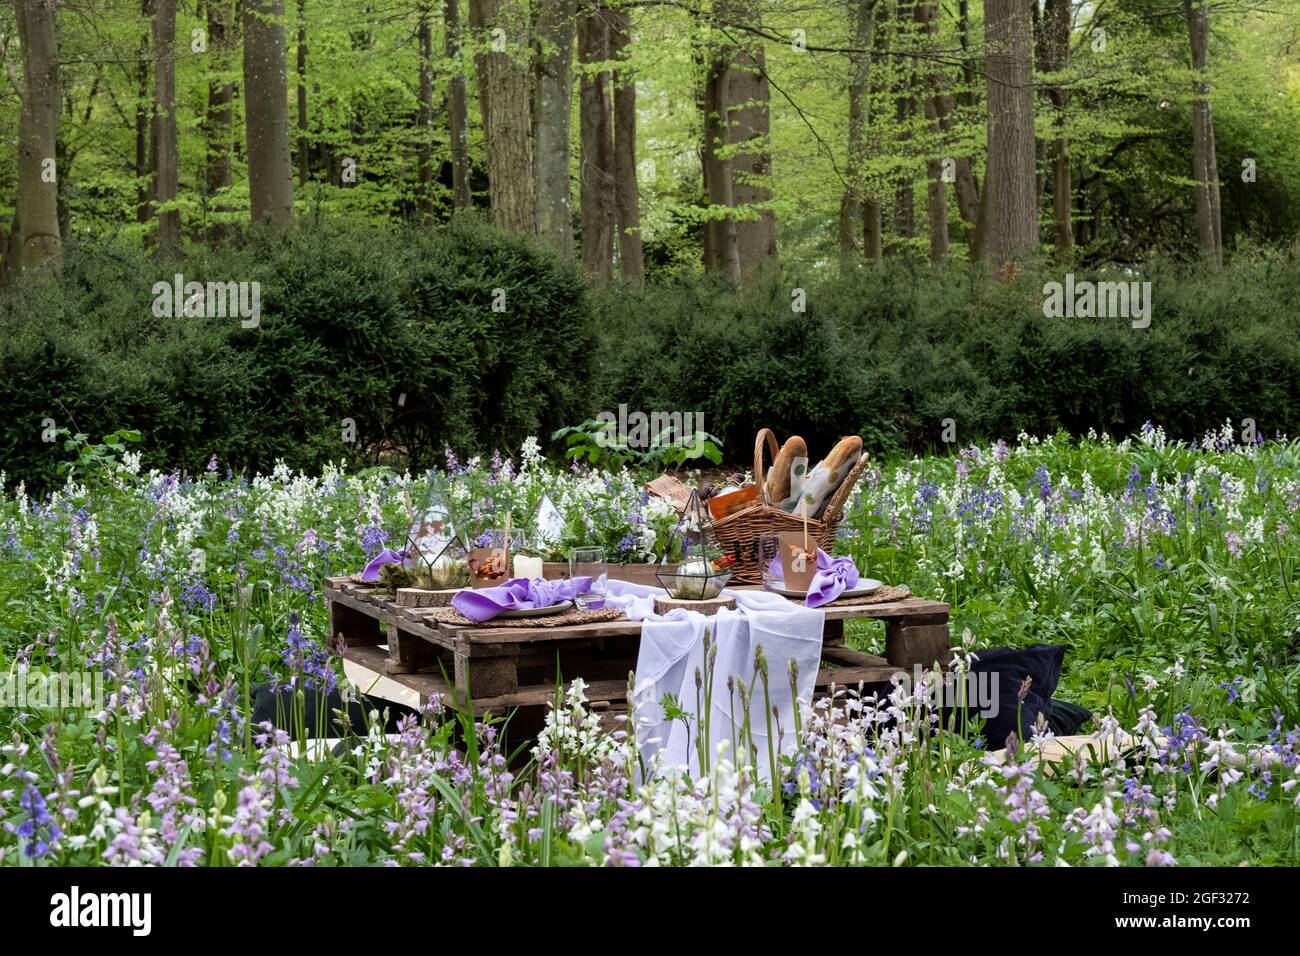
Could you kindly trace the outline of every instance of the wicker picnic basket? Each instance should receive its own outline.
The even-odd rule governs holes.
[[[803,523],[800,517],[767,503],[761,493],[759,499],[750,505],[714,521],[714,527],[724,552],[736,556],[731,582],[739,584],[762,584],[762,570],[757,546],[760,535],[802,530]],[[809,531],[823,550],[830,551],[849,495],[867,463],[868,455],[864,452],[852,466],[817,518],[808,519]],[[764,445],[771,457],[775,458],[779,449],[776,437],[771,429],[763,428],[755,438],[753,482],[761,490],[764,484]]]

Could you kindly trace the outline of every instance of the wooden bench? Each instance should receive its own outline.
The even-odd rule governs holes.
[[[399,606],[392,594],[337,577],[326,579],[324,590],[332,645],[342,644],[345,673],[360,692],[416,708],[438,694],[448,703],[462,707],[468,695],[476,715],[516,710],[525,713],[511,728],[540,727],[546,703],[555,698],[557,673],[565,682],[582,677],[592,709],[610,717],[626,711],[629,676],[635,670],[642,624],[625,620],[556,627],[503,627],[450,625],[435,619],[431,608]],[[949,605],[916,596],[895,602],[866,605],[827,605],[821,668],[814,683],[818,697],[833,688],[887,682],[895,673],[949,663]],[[856,650],[845,645],[844,621],[852,618],[880,620],[886,625],[884,657]]]

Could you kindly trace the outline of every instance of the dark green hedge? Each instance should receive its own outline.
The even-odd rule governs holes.
[[[1047,268],[1006,283],[968,266],[899,265],[818,280],[795,277],[739,297],[712,282],[682,281],[642,291],[615,290],[596,299],[603,344],[599,365],[606,407],[625,400],[631,407],[703,411],[707,428],[725,439],[730,458],[745,462],[756,429],[768,424],[782,436],[798,432],[820,449],[841,433],[859,432],[873,451],[918,450],[940,446],[943,419],[956,419],[958,441],[1095,429],[1119,436],[1134,433],[1147,420],[1163,425],[1170,435],[1192,439],[1230,419],[1253,418],[1263,433],[1300,433],[1300,259],[1290,254],[1241,255],[1219,276],[1192,267],[1158,264],[1132,278],[1152,281],[1151,327],[1134,330],[1126,319],[1044,318],[1043,284],[1064,279],[1062,270]],[[1103,276],[1079,272],[1075,280],[1116,281],[1126,277],[1113,271]],[[806,312],[791,310],[794,288],[806,289]]]
[[[593,325],[577,269],[480,223],[464,222],[434,231],[297,230],[287,235],[255,238],[241,247],[164,262],[109,247],[70,247],[59,278],[26,282],[0,298],[0,410],[0,469],[42,487],[50,482],[63,449],[41,442],[41,421],[47,417],[96,438],[125,425],[142,430],[147,464],[201,468],[212,454],[238,469],[267,470],[280,458],[293,467],[315,468],[332,459],[364,464],[396,451],[428,464],[448,445],[463,451],[510,447],[527,434],[544,434],[581,416],[586,403]],[[229,318],[156,318],[151,287],[179,272],[188,280],[261,282],[261,324],[252,330]],[[344,443],[343,419],[355,421],[357,444]]]
[[[124,425],[142,430],[148,464],[200,469],[212,454],[242,470],[266,470],[278,459],[306,469],[346,457],[353,465],[408,456],[418,467],[437,461],[445,445],[462,452],[514,449],[526,434],[541,436],[627,402],[634,411],[700,411],[734,463],[746,463],[758,427],[803,435],[816,450],[849,431],[861,433],[875,453],[936,447],[945,417],[956,419],[958,441],[1098,428],[1123,436],[1151,419],[1177,437],[1194,437],[1228,419],[1253,418],[1264,434],[1300,431],[1300,258],[1280,253],[1239,254],[1219,276],[1169,264],[1150,267],[1154,311],[1149,329],[1132,329],[1125,319],[1046,319],[1042,315],[1043,283],[1064,278],[1049,268],[1006,283],[959,263],[940,269],[904,264],[852,273],[788,277],[739,296],[715,279],[685,276],[640,290],[587,291],[575,266],[472,220],[431,231],[305,229],[167,263],[111,247],[70,247],[64,274],[0,294],[0,468],[41,488],[52,482],[63,449],[40,441],[45,417],[97,438]],[[188,279],[260,281],[263,318],[258,329],[242,329],[237,319],[154,318],[152,284],[180,272]],[[358,444],[341,441],[344,418],[355,420]],[[806,312],[790,309],[795,288],[804,289]],[[495,289],[504,290],[505,312],[492,311]]]

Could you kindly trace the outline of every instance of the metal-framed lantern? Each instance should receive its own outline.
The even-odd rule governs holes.
[[[455,526],[442,488],[431,479],[424,499],[411,518],[406,540],[403,563],[415,575],[419,586],[435,590],[462,588],[470,584],[470,571],[468,561],[469,547],[462,534]]]
[[[678,600],[709,600],[717,597],[731,578],[734,556],[724,552],[713,524],[709,510],[701,500],[697,491],[692,490],[678,522],[670,536],[666,553],[662,556],[656,577],[671,597]]]

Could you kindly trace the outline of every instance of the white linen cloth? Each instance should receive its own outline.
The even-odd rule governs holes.
[[[755,671],[755,652],[761,644],[768,663],[768,702],[776,713],[771,719],[773,753],[790,752],[797,746],[794,733],[794,700],[790,688],[789,667],[792,659],[798,667],[798,699],[810,702],[820,662],[825,612],[798,605],[769,592],[728,589],[722,593],[737,599],[737,610],[721,609],[714,617],[678,608],[663,616],[654,612],[654,598],[662,589],[609,579],[606,603],[621,608],[630,619],[643,622],[631,707],[638,746],[647,767],[681,765],[698,777],[701,771],[696,739],[708,724],[710,763],[714,765],[719,742],[739,743],[744,718],[738,690],[729,696],[726,684],[730,675],[750,687],[750,725],[755,751],[751,756],[763,779],[769,774],[768,729],[762,679]],[[712,680],[711,708],[704,714],[705,688],[699,689],[697,705],[696,670],[706,679],[704,636],[706,628],[718,649]],[[682,710],[691,715],[690,724],[667,718],[663,705],[664,695],[673,694]],[[733,750],[727,759],[738,762]]]

